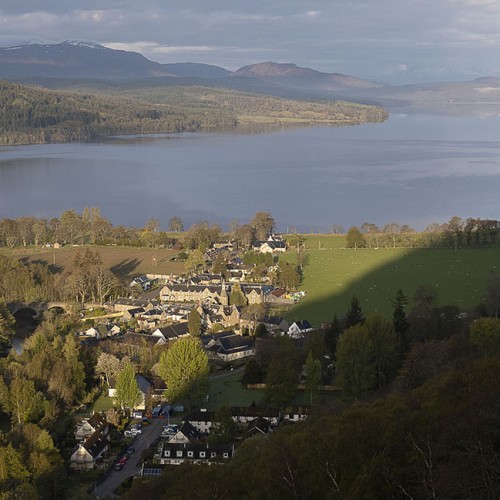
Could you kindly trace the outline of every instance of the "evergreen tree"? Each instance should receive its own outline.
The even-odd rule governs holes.
[[[359,301],[355,294],[353,295],[351,300],[350,307],[346,315],[345,320],[345,327],[346,329],[361,323],[365,321]]]
[[[409,342],[408,333],[410,324],[407,319],[405,309],[408,303],[408,299],[401,289],[399,289],[395,299],[391,301],[394,307],[392,319],[394,330],[399,340],[399,347],[401,352],[405,352],[409,346]]]
[[[264,382],[265,373],[261,366],[255,358],[252,358],[246,363],[244,372],[241,381],[242,385],[252,384],[256,384]]]
[[[321,362],[313,358],[312,351],[310,351],[307,358],[305,366],[306,385],[306,389],[310,396],[311,406],[313,403],[313,395],[317,392],[321,379]]]
[[[342,332],[342,326],[336,314],[334,317],[330,327],[325,331],[325,343],[330,355],[335,356],[338,341]]]
[[[196,307],[190,311],[188,318],[188,330],[191,336],[199,336],[201,333],[201,328],[202,322],[201,317]]]
[[[235,283],[232,287],[231,293],[230,294],[229,301],[231,305],[239,306],[243,306],[247,305],[247,300],[243,292],[239,283]]]

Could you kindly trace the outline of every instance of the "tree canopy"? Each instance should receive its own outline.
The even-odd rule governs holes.
[[[167,386],[166,394],[169,401],[174,402],[186,399],[194,399],[204,387],[204,383],[209,372],[209,367],[208,358],[202,347],[201,342],[195,338],[181,338],[175,342],[173,346],[167,351],[162,353],[158,365],[157,373],[163,378]]]

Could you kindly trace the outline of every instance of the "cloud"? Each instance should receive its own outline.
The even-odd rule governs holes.
[[[209,52],[219,50],[221,48],[201,45],[199,46],[163,46],[156,42],[146,41],[139,41],[141,42],[125,43],[103,42],[104,46],[112,49],[130,51],[143,53],[160,54],[188,53],[189,52]]]

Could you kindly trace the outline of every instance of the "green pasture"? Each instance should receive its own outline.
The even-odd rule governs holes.
[[[347,309],[353,293],[357,296],[365,314],[379,313],[388,316],[392,313],[391,301],[400,287],[410,299],[418,285],[430,285],[437,288],[439,304],[453,304],[465,309],[473,307],[483,300],[487,278],[497,265],[500,271],[500,248],[472,249],[414,249],[403,248],[351,249],[344,248],[345,238],[341,236],[315,235],[306,237],[308,259],[301,288],[307,291],[307,297],[290,309],[287,316],[289,320],[308,319],[313,325],[320,325],[322,321],[330,321],[335,314],[342,316]],[[295,251],[290,251],[283,257],[293,263],[296,258]]]

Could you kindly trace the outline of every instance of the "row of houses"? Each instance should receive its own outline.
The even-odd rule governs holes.
[[[234,285],[223,282],[219,284],[207,285],[194,285],[186,283],[180,284],[166,284],[160,291],[160,300],[163,302],[183,302],[206,303],[217,303],[223,305],[229,305],[229,298]],[[266,295],[270,293],[275,288],[271,285],[263,284],[241,284],[240,288],[249,304],[258,304],[266,302]]]

